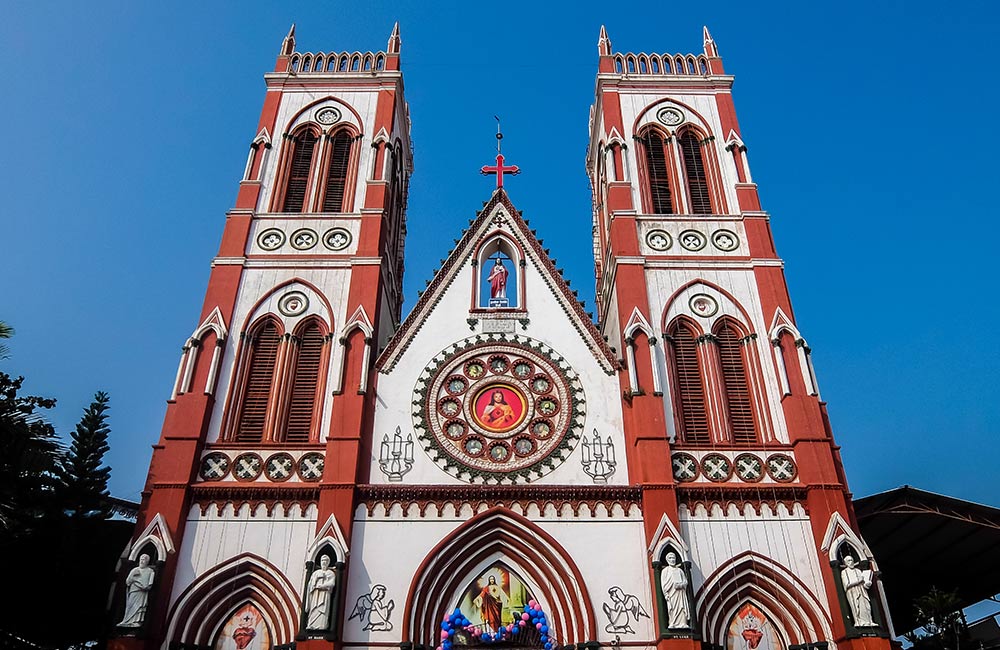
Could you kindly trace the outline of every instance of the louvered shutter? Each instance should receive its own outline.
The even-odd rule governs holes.
[[[304,330],[300,337],[288,415],[285,439],[289,442],[310,442],[312,426],[317,401],[316,397],[322,353],[323,335],[318,325],[312,324]]]
[[[693,331],[682,323],[676,327],[673,337],[673,352],[677,381],[678,402],[680,407],[684,441],[690,443],[710,443],[704,389],[699,370],[697,342]]]
[[[294,144],[282,211],[287,212],[302,212],[305,202],[305,196],[309,179],[313,155],[315,149],[316,137],[311,131],[306,131],[296,138]]]
[[[331,153],[322,210],[324,212],[343,212],[351,147],[351,136],[345,131],[341,130],[333,138],[331,145]]]
[[[680,142],[685,168],[685,172],[691,203],[691,214],[712,214],[712,209],[702,153],[700,144],[696,136],[691,132],[687,132],[681,137]]]
[[[725,393],[733,441],[737,443],[753,443],[757,441],[746,370],[741,348],[739,333],[729,324],[725,324],[718,332],[718,346],[723,378],[725,386]]]
[[[240,411],[240,420],[236,437],[238,442],[258,442],[262,441],[280,337],[276,324],[272,321],[267,321],[252,337],[250,349],[249,375]]]
[[[656,131],[648,131],[643,140],[646,157],[646,168],[649,184],[651,207],[654,214],[672,214],[673,210],[666,156],[667,152],[663,138]]]

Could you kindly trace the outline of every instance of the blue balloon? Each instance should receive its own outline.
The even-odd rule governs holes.
[[[549,630],[548,626],[543,624],[541,631],[543,634],[547,633]]]

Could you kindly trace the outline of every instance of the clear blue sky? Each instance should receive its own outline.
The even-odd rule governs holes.
[[[505,152],[524,172],[508,183],[510,194],[593,308],[589,189],[584,171],[588,110],[593,98],[598,28],[605,23],[616,51],[701,51],[701,25],[710,25],[729,73],[736,74],[735,101],[752,169],[786,266],[797,322],[813,349],[819,378],[855,494],[864,495],[905,484],[1000,506],[996,482],[1000,427],[997,260],[1000,231],[996,202],[998,159],[992,123],[997,114],[1000,14],[996,2],[897,2],[814,3],[631,3],[466,3],[434,7],[420,3],[96,3],[15,3],[4,6],[0,47],[5,56],[0,122],[6,127],[0,178],[3,289],[0,317],[18,329],[2,371],[26,375],[28,390],[60,399],[52,421],[67,435],[96,389],[112,394],[112,492],[138,499],[184,340],[196,326],[209,271],[265,96],[261,75],[270,69],[290,23],[297,22],[299,50],[382,50],[395,20],[401,21],[406,96],[411,106],[415,160],[408,213],[407,308],[492,187],[476,170],[493,155],[494,113],[504,117]]]

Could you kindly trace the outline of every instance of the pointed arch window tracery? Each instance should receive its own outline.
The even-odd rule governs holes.
[[[323,323],[315,318],[308,319],[297,328],[295,335],[284,334],[280,325],[273,317],[266,317],[251,328],[245,337],[237,368],[237,380],[234,384],[229,411],[234,414],[227,439],[239,443],[283,442],[304,444],[318,442],[323,388],[329,357],[329,336]]]
[[[275,212],[294,213],[318,211],[339,213],[352,211],[354,189],[356,185],[357,165],[356,159],[358,135],[349,124],[336,124],[324,135],[318,124],[310,123],[285,136],[285,149],[280,162],[275,194],[272,201],[272,208]]]
[[[648,214],[689,214],[706,215],[721,212],[723,200],[718,189],[717,166],[704,144],[713,140],[689,124],[684,124],[671,134],[656,126],[647,126],[637,137],[642,153],[637,155],[640,165],[640,191],[644,211]]]
[[[742,329],[728,317],[723,317],[716,324],[711,333],[702,334],[696,325],[683,318],[677,318],[665,332],[670,343],[675,417],[683,442],[690,444],[706,444],[714,442],[727,442],[737,444],[754,444],[760,442],[759,429],[754,404],[756,397],[749,379],[749,365],[747,359],[747,346],[753,337],[745,335]]]

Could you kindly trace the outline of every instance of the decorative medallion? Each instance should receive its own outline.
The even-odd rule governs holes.
[[[263,467],[263,460],[257,453],[243,453],[236,457],[233,463],[233,473],[237,480],[246,482],[256,480],[261,474]]]
[[[414,430],[428,456],[449,474],[470,482],[512,483],[532,481],[550,472],[569,456],[581,438],[585,419],[585,398],[579,378],[564,359],[548,346],[519,335],[490,334],[470,338],[449,348],[433,360],[418,380],[414,393]]]
[[[733,466],[729,459],[721,454],[717,453],[711,453],[703,457],[701,463],[702,474],[712,482],[724,482],[730,479],[733,473]]]
[[[313,452],[305,454],[299,459],[297,469],[299,476],[303,481],[312,482],[319,481],[323,473],[325,463],[324,456],[319,453]]]
[[[679,234],[678,239],[682,247],[690,251],[698,251],[705,247],[706,243],[706,237],[701,233],[694,230],[686,230]]]
[[[292,246],[298,250],[307,250],[313,248],[316,244],[318,240],[318,236],[316,232],[307,228],[302,228],[292,233],[290,240]]]
[[[691,455],[686,453],[677,453],[672,456],[672,467],[674,479],[680,482],[689,482],[693,481],[698,477],[700,470],[697,459]]]
[[[718,249],[725,252],[729,252],[738,248],[739,244],[739,239],[736,234],[728,230],[719,230],[712,234],[712,244]]]
[[[203,458],[199,474],[203,480],[220,480],[226,477],[230,470],[230,462],[228,456],[222,453],[214,452],[207,455]]]
[[[675,126],[682,123],[684,120],[684,114],[678,109],[672,107],[668,107],[660,110],[657,114],[657,119],[662,123],[669,126]]]
[[[333,228],[326,231],[323,237],[323,242],[326,247],[331,250],[338,251],[342,250],[348,247],[352,240],[351,234],[348,230],[341,228]]]
[[[272,251],[281,247],[285,241],[285,235],[281,230],[274,228],[269,228],[260,233],[257,239],[258,246],[263,250]]]
[[[672,245],[672,238],[668,233],[662,230],[656,229],[649,232],[646,237],[646,244],[652,249],[658,251],[663,251],[669,249]]]
[[[769,476],[774,480],[778,482],[791,482],[797,477],[797,468],[795,462],[790,456],[783,454],[775,454],[768,457],[766,461],[766,469]]]
[[[292,291],[282,296],[278,302],[278,309],[283,315],[291,317],[297,316],[303,313],[308,307],[308,299],[304,293],[297,291]]]
[[[273,455],[268,458],[265,464],[265,475],[269,480],[277,482],[282,482],[291,478],[295,471],[295,464],[291,455],[282,452]]]
[[[716,314],[718,310],[718,304],[714,298],[706,294],[695,294],[689,300],[689,306],[692,312],[701,317],[710,317]]]
[[[341,120],[341,115],[340,111],[332,107],[323,107],[316,111],[315,116],[316,121],[324,125],[331,125],[336,123]]]
[[[735,474],[742,480],[748,482],[758,482],[764,477],[764,463],[759,457],[753,454],[743,453],[736,457],[734,463]]]

